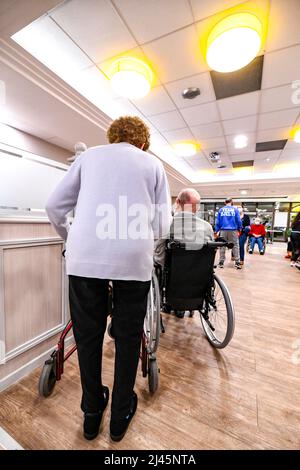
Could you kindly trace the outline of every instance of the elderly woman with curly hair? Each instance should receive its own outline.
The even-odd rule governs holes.
[[[102,349],[107,320],[108,290],[109,280],[113,283],[115,358],[114,382],[111,407],[110,436],[115,442],[122,439],[137,408],[137,396],[134,391],[144,319],[153,263],[154,238],[159,238],[169,230],[171,209],[168,183],[162,163],[154,156],[146,152],[150,144],[149,130],[142,120],[137,117],[125,116],[115,120],[109,128],[107,133],[109,144],[90,148],[80,155],[74,162],[65,176],[49,199],[46,208],[50,220],[58,233],[66,242],[66,267],[69,278],[69,290],[70,310],[78,355],[82,387],[81,407],[84,413],[83,433],[87,439],[93,439],[98,435],[103,413],[109,399],[109,389],[102,384]],[[76,207],[74,221],[69,229],[67,222],[67,214]]]

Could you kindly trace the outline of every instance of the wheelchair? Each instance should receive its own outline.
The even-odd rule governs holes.
[[[161,287],[162,309],[166,306],[174,310],[185,311],[190,311],[191,317],[195,311],[199,312],[200,319],[205,336],[211,345],[219,350],[228,345],[233,336],[235,324],[234,308],[230,293],[224,282],[214,273],[215,263],[215,256],[218,248],[226,246],[231,249],[234,245],[219,237],[216,241],[207,242],[201,249],[189,250],[184,243],[173,240],[166,241],[166,256],[165,265],[162,271]]]
[[[265,236],[261,237],[263,238],[263,251],[259,254],[263,255],[265,254],[266,248],[267,243],[266,238]],[[254,238],[250,235],[249,234],[247,241],[247,251],[249,254],[250,248],[251,238]],[[254,249],[253,252],[254,254]],[[255,248],[255,245],[254,246]]]
[[[159,370],[156,357],[156,352],[158,347],[161,328],[160,321],[161,321],[160,312],[160,293],[158,281],[155,272],[153,271],[148,297],[147,308],[142,336],[140,356],[141,362],[142,375],[144,378],[148,376],[148,387],[151,394],[154,394],[159,385]],[[76,344],[71,347],[65,353],[65,338],[72,329],[72,321],[69,320],[62,332],[55,350],[51,354],[49,359],[44,363],[39,380],[38,389],[40,397],[47,397],[51,395],[53,391],[57,381],[61,380],[64,370],[64,364],[77,349]],[[113,340],[113,286],[109,285],[108,316],[112,317],[107,329],[108,334]]]

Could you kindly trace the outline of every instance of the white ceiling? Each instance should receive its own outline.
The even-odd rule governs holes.
[[[290,131],[295,124],[300,122],[300,92],[296,103],[292,101],[292,82],[300,79],[300,0],[252,0],[264,8],[270,6],[267,38],[264,50],[264,64],[261,90],[220,100],[216,99],[208,67],[200,52],[199,38],[210,16],[242,2],[230,0],[68,0],[23,30],[15,36],[16,41],[97,106],[113,118],[122,113],[136,114],[144,118],[151,128],[154,147],[160,157],[193,182],[210,181],[214,176],[222,189],[222,181],[239,179],[239,175],[231,167],[231,162],[253,159],[255,163],[247,184],[265,174],[268,187],[272,182],[268,178],[288,175],[300,176],[300,144],[296,144],[291,140]],[[143,58],[151,65],[155,75],[155,86],[145,99],[130,102],[119,98],[111,92],[106,75],[112,59],[120,54],[131,55]],[[171,146],[178,141],[195,139],[200,142],[202,150],[194,157],[187,159],[176,157]],[[255,152],[255,142],[290,138],[284,151],[269,152]],[[237,151],[233,146],[233,137],[239,133],[246,133],[249,138],[249,147]],[[191,102],[180,97],[182,90],[190,86],[198,86],[202,94]],[[222,163],[228,166],[223,170],[216,170],[207,155],[212,151],[221,151]],[[42,123],[49,135],[48,121]],[[64,135],[55,135],[63,143]]]

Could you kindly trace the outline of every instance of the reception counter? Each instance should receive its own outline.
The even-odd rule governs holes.
[[[64,243],[57,235],[46,217],[18,216],[0,216],[0,391],[18,380],[43,363],[53,349],[60,333],[68,318],[67,285],[62,254]]]

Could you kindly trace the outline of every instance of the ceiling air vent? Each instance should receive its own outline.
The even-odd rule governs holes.
[[[252,167],[254,163],[254,160],[247,160],[249,161],[244,161],[232,162],[232,167],[235,168]]]
[[[272,141],[262,142],[256,143],[256,152],[269,151],[280,150],[284,148],[287,142],[287,139],[283,139],[283,140]]]

